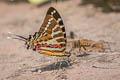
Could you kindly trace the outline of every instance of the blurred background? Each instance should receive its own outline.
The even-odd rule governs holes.
[[[65,25],[67,35],[67,39],[70,40],[70,31],[74,32],[75,36],[74,39],[81,39],[79,40],[85,39],[97,41],[104,41],[110,43],[110,48],[111,46],[112,51],[120,51],[120,0],[0,0],[0,65],[0,72],[1,70],[0,76],[0,80],[5,80],[8,78],[8,80],[21,80],[22,77],[23,79],[28,80],[40,80],[34,77],[35,76],[39,77],[43,80],[49,80],[50,77],[53,77],[50,72],[46,73],[52,76],[47,76],[43,72],[43,75],[38,75],[28,74],[22,75],[22,73],[18,73],[21,75],[13,77],[9,77],[10,76],[16,72],[19,68],[21,68],[40,65],[46,61],[40,61],[45,57],[47,57],[46,63],[53,60],[49,57],[42,55],[37,54],[37,51],[36,53],[26,49],[25,43],[19,40],[7,39],[8,33],[9,32],[10,32],[21,35],[22,36],[27,37],[30,35],[32,35],[39,30],[41,25],[42,25],[44,19],[47,11],[49,7],[53,7],[57,9],[57,10],[61,16]],[[112,72],[104,72],[98,71],[98,73],[101,72],[101,77],[97,77],[100,76],[96,74],[97,72],[93,73],[92,77],[90,73],[90,75],[84,75],[84,73],[86,70],[86,74],[94,70],[88,71],[86,69],[90,68],[90,66],[85,66],[89,64],[89,62],[83,67],[81,68],[88,67],[82,72],[77,74],[83,74],[84,76],[80,75],[77,76],[72,78],[71,74],[73,73],[69,74],[68,80],[80,80],[79,76],[80,77],[84,80],[90,80],[88,79],[95,80],[111,80],[108,77],[113,77],[117,79],[114,80],[118,80],[120,79],[119,75],[120,71],[117,75],[111,76]],[[101,61],[108,60],[108,62],[112,61],[113,55],[109,60],[107,56],[102,55]],[[108,76],[109,74],[107,73],[111,73],[110,76]],[[113,75],[115,73],[117,73],[113,71]],[[108,78],[102,79],[105,77],[106,77]],[[118,58],[118,56],[114,58]]]

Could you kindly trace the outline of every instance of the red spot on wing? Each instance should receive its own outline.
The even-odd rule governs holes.
[[[52,44],[47,45],[52,48],[61,48],[61,45],[57,44],[52,45]]]
[[[61,45],[57,44],[52,44],[54,45],[50,44],[49,45],[46,43],[44,44],[37,44],[35,47],[35,51],[36,49],[39,53],[40,51],[40,47],[46,47],[57,48],[61,48]]]
[[[42,45],[41,44],[37,44],[35,47],[35,51],[36,49],[39,53],[40,52],[40,48]]]
[[[46,42],[43,46],[43,47],[47,47],[48,45]]]
[[[58,48],[61,48],[61,45],[57,45]]]

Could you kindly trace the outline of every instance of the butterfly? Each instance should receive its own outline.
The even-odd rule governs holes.
[[[50,7],[47,12],[46,16],[43,23],[40,28],[38,32],[34,32],[36,33],[34,35],[30,35],[28,36],[30,37],[26,38],[22,36],[16,35],[18,37],[25,41],[27,46],[27,49],[32,49],[41,53],[47,54],[53,56],[68,56],[70,55],[65,52],[66,48],[67,39],[66,38],[65,26],[64,25],[62,19],[60,15],[56,9],[52,7]]]

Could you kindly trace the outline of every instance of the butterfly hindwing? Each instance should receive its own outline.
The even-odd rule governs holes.
[[[39,33],[38,37],[35,39],[38,41],[38,45],[40,45],[40,52],[41,52],[51,55],[61,56],[65,54],[66,42],[66,36],[65,29],[62,19],[57,11],[52,7],[51,6],[48,10],[47,14],[43,23],[38,33]]]

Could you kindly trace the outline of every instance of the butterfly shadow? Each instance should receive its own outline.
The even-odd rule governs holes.
[[[75,57],[83,57],[91,55],[89,54],[86,53],[78,55]]]
[[[40,72],[50,71],[62,69],[66,68],[72,65],[70,61],[69,60],[65,60],[63,61],[59,61],[55,63],[53,63],[49,65],[39,68],[36,69],[31,72],[39,72],[40,69]]]

